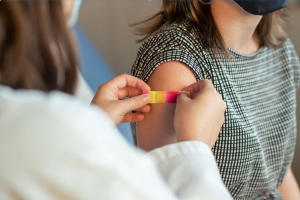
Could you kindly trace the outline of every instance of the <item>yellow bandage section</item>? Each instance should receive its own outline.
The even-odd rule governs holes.
[[[166,93],[168,92],[160,91],[150,91],[150,102],[148,103],[166,103]]]

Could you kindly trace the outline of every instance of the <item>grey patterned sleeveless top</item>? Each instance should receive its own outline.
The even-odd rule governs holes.
[[[283,199],[277,190],[281,184],[293,158],[296,139],[296,94],[299,84],[300,64],[292,44],[289,39],[285,41],[282,48],[276,50],[263,47],[254,54],[244,55],[229,49],[232,58],[228,60],[224,55],[219,54],[216,59],[203,50],[197,30],[191,30],[186,34],[189,27],[188,21],[180,23],[175,23],[165,27],[142,44],[138,52],[137,58],[132,69],[132,74],[146,82],[155,69],[164,62],[173,61],[179,61],[190,67],[198,80],[206,78],[211,79],[217,91],[221,93],[227,104],[225,116],[225,121],[216,144],[212,150],[216,159],[222,179],[233,197],[237,199]],[[135,124],[132,124],[133,133],[135,136]]]

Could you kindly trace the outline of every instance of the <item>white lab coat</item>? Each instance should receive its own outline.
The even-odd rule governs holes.
[[[14,91],[6,87],[0,87],[0,200],[17,199],[43,200],[60,199],[76,199],[91,200],[95,199],[112,200],[164,200],[187,199],[193,200],[198,199],[232,199],[221,180],[215,160],[209,147],[202,142],[185,142],[166,146],[155,150],[147,154],[128,145],[115,128],[112,122],[103,111],[93,106],[89,108],[71,96],[56,92],[49,94],[36,91]]]

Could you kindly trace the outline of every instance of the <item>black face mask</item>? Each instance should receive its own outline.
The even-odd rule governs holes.
[[[287,2],[287,0],[234,0],[237,4],[241,6],[246,12],[256,15],[263,15],[268,14],[275,11],[285,7]]]

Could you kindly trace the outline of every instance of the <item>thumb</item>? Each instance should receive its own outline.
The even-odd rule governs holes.
[[[183,91],[187,91],[190,92],[192,98],[195,94],[196,94],[203,90],[203,88],[207,87],[209,88],[213,88],[213,85],[211,81],[207,79],[203,79],[199,81],[194,83],[194,84],[188,86],[183,89]]]
[[[150,99],[150,95],[148,94],[144,94],[142,95],[141,95],[126,99],[122,101],[122,103],[123,111],[127,113],[127,112],[141,108],[149,103]]]
[[[177,103],[181,104],[179,103],[184,102],[185,102],[191,99],[189,97],[186,93],[184,93],[180,94],[177,98]]]

